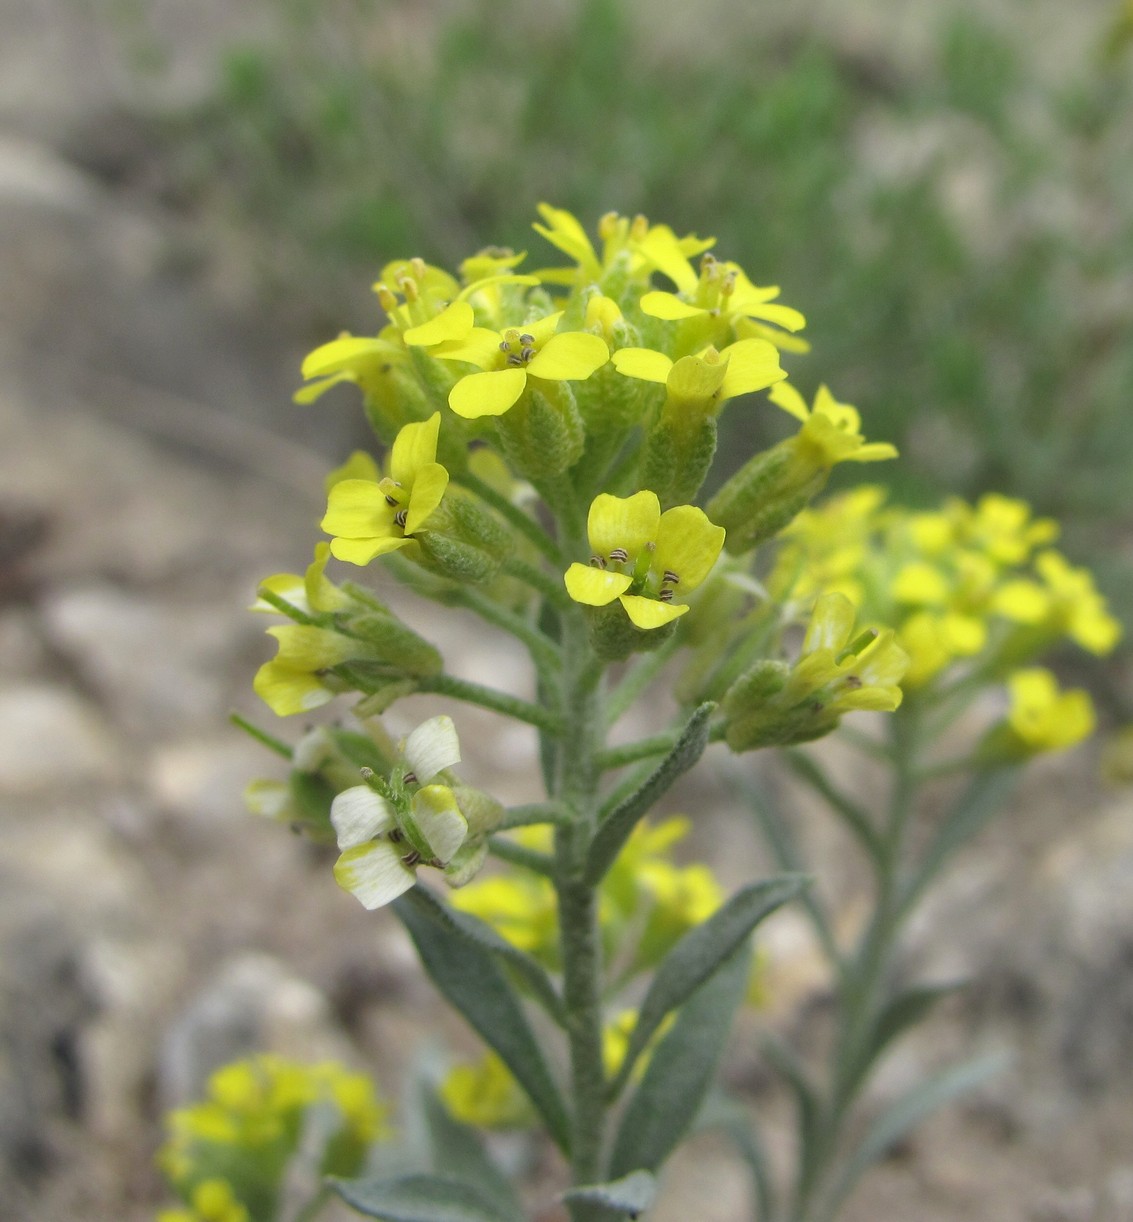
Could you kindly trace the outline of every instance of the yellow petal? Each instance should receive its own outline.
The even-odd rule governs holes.
[[[720,389],[726,376],[727,366],[711,348],[704,356],[684,356],[675,363],[666,382],[671,399],[702,404],[710,402]]]
[[[774,386],[769,395],[771,401],[797,419],[805,423],[809,417],[810,413],[802,396],[789,382],[780,382]]]
[[[414,819],[436,858],[443,863],[449,862],[466,839],[468,828],[467,823],[457,804],[451,789],[442,785],[427,785],[414,795],[412,806]]]
[[[622,594],[620,600],[631,622],[640,629],[645,630],[655,629],[673,621],[686,613],[689,609],[688,605],[660,601],[638,595],[630,595]]]
[[[434,318],[425,323],[406,330],[403,334],[404,341],[407,345],[429,347],[445,342],[463,340],[474,327],[474,313],[472,308],[466,301],[458,300],[451,303]]]
[[[354,539],[336,538],[331,541],[331,553],[337,559],[360,566],[365,566],[377,557],[401,549],[414,541],[407,537],[388,535],[367,539]]]
[[[257,672],[253,682],[254,692],[279,716],[288,716],[308,712],[331,701],[335,695],[313,673],[296,669],[271,660],[261,666]]]
[[[273,627],[266,631],[278,641],[277,661],[298,670],[313,671],[336,665],[366,652],[365,647],[360,642],[336,632],[311,625],[287,624]]]
[[[618,372],[631,377],[664,384],[673,365],[671,358],[660,352],[647,348],[623,348],[614,353],[611,359]]]
[[[803,657],[823,651],[836,654],[849,643],[857,613],[847,597],[839,593],[830,593],[822,596],[816,601],[801,652]]]
[[[512,407],[518,400],[526,387],[527,373],[524,368],[509,368],[468,375],[455,384],[449,395],[449,405],[456,414],[467,419],[501,415]]]
[[[440,413],[436,412],[426,421],[407,424],[400,430],[392,446],[390,457],[390,473],[393,479],[406,488],[411,488],[417,472],[426,466],[435,463],[440,424]]]
[[[397,348],[387,340],[374,337],[343,336],[312,351],[305,359],[301,367],[302,376],[307,379],[348,371],[361,362],[389,359],[391,355],[397,353]]]
[[[429,355],[438,359],[467,362],[485,370],[495,369],[502,358],[500,347],[501,336],[498,332],[482,327],[475,327],[462,339],[449,341],[436,347],[430,351]]]
[[[574,562],[564,576],[565,585],[571,598],[581,604],[598,607],[607,605],[632,585],[632,575],[610,571]]]
[[[669,321],[685,319],[708,313],[707,308],[684,302],[674,294],[662,291],[652,291],[643,295],[639,303],[643,313],[649,316]]]
[[[695,292],[698,282],[698,276],[672,230],[667,225],[657,225],[652,227],[637,245],[637,251],[661,272],[674,282],[679,290],[688,293]]]
[[[330,490],[327,511],[321,523],[321,529],[328,534],[354,539],[365,539],[387,535],[393,532],[395,507],[389,505],[378,484],[368,480],[351,479],[340,482]]]
[[[727,362],[726,374],[720,389],[721,398],[729,398],[763,389],[783,380],[787,375],[780,365],[777,349],[768,341],[752,338],[739,341],[725,348],[721,355]]]
[[[583,380],[607,363],[610,352],[605,343],[599,336],[585,332],[564,332],[550,337],[526,367],[531,376],[549,380]]]
[[[588,515],[588,538],[594,553],[607,559],[617,547],[627,552],[631,561],[649,543],[655,540],[661,515],[658,496],[650,490],[643,490],[627,498],[622,498],[602,493],[592,502]]]
[[[334,876],[340,887],[350,892],[370,911],[390,902],[411,888],[416,882],[415,872],[402,863],[400,849],[383,839],[351,848],[341,854],[334,868]]]
[[[431,463],[418,471],[414,481],[408,507],[404,530],[406,535],[413,535],[423,526],[430,515],[441,503],[449,481],[449,475],[443,464]]]
[[[701,584],[717,560],[723,545],[726,533],[723,527],[713,524],[702,510],[695,506],[685,505],[671,508],[661,515],[656,536],[657,547],[651,568],[660,575],[669,569],[679,577],[677,592],[683,594]]]

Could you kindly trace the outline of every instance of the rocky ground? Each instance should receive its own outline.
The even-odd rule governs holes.
[[[393,922],[368,915],[332,884],[325,855],[244,813],[240,793],[248,779],[271,770],[271,758],[226,723],[233,707],[258,716],[249,680],[268,650],[261,621],[245,612],[258,577],[303,564],[314,536],[324,457],[346,449],[353,429],[344,413],[299,414],[287,401],[306,336],[286,332],[216,266],[185,265],[178,220],[113,166],[134,147],[121,109],[121,84],[92,11],[25,0],[3,0],[0,66],[0,542],[0,1198],[13,1222],[130,1222],[151,1216],[163,1193],[152,1164],[162,1108],[193,1096],[211,1066],[256,1048],[337,1057],[372,1067],[391,1087],[437,1008]],[[969,1104],[935,1119],[864,1184],[849,1218],[946,1222],[1125,1222],[1133,1217],[1133,814],[1130,795],[1101,792],[1086,750],[1038,768],[1006,816],[956,867],[914,932],[911,967],[932,978],[972,977],[975,987],[893,1061],[878,1089],[894,1093],[942,1051],[1012,1047],[1013,1066]],[[743,1180],[724,1149],[703,1140],[677,1159],[657,1221],[729,1222],[742,1216]],[[798,1027],[823,988],[788,914],[767,929],[779,986],[767,1021]],[[459,723],[481,771],[516,801],[528,795],[531,742],[471,716]],[[697,847],[734,884],[755,860],[747,827],[712,820]],[[437,630],[459,672],[476,678],[519,664],[490,642],[441,625]],[[735,1071],[770,1115],[773,1147],[788,1143],[783,1103],[765,1088],[752,1048],[761,1018],[746,1019]],[[707,807],[722,797],[723,759],[706,787],[683,798]],[[816,832],[819,851],[835,870],[839,852]]]

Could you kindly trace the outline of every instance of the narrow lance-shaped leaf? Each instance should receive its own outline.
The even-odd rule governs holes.
[[[740,1103],[718,1090],[710,1093],[696,1119],[693,1129],[694,1133],[718,1130],[725,1134],[736,1147],[751,1172],[755,1197],[754,1222],[771,1222],[777,1216],[775,1192],[768,1158],[756,1125]]]
[[[330,1179],[327,1184],[349,1205],[364,1216],[387,1222],[501,1222],[501,1217],[496,1207],[471,1186],[455,1180],[427,1175],[408,1175],[399,1177],[369,1177],[350,1180]]]
[[[431,1086],[423,1082],[419,1086],[421,1109],[428,1129],[434,1169],[469,1185],[495,1207],[499,1222],[524,1222],[524,1215],[510,1182],[486,1153],[479,1136],[474,1130],[454,1119]]]
[[[945,1071],[917,1085],[901,1096],[873,1122],[863,1139],[846,1163],[827,1200],[830,1217],[835,1213],[863,1173],[909,1131],[933,1112],[971,1090],[1004,1069],[1010,1058],[1001,1053],[991,1053]]]
[[[569,1145],[566,1108],[515,992],[490,953],[472,939],[457,932],[454,924],[443,919],[444,909],[418,885],[391,905],[410,933],[426,970],[447,1000],[461,1013],[488,1045],[496,1051],[535,1105],[555,1142],[565,1151]]]
[[[481,949],[499,957],[513,969],[531,991],[533,996],[556,1022],[562,1025],[565,1021],[562,999],[546,972],[534,958],[505,939],[488,923],[472,914],[465,913],[441,903],[426,889],[419,887],[410,901],[428,909],[430,917],[450,929],[455,936],[465,939]]]
[[[937,1001],[963,986],[954,983],[913,987],[898,994],[884,1006],[874,1023],[870,1040],[863,1048],[856,1064],[844,1068],[840,1094],[843,1105],[851,1099],[865,1078],[870,1068],[889,1045],[906,1031],[926,1017]]]
[[[672,1027],[656,1046],[644,1074],[623,1115],[613,1149],[609,1173],[618,1178],[638,1169],[656,1170],[687,1133],[711,1085],[736,1009],[743,998],[750,969],[749,949],[742,945],[680,1010]]]
[[[795,897],[808,883],[804,875],[789,875],[750,884],[735,894],[705,922],[685,934],[658,967],[643,1001],[612,1093],[617,1093],[628,1079],[636,1060],[668,1013],[684,1003],[746,940],[757,924],[783,904]]]
[[[617,1180],[600,1184],[575,1187],[562,1194],[562,1201],[600,1205],[634,1220],[652,1204],[656,1191],[655,1177],[649,1171],[637,1170]]]
[[[637,790],[631,794],[612,811],[598,829],[591,844],[586,863],[586,881],[594,885],[602,879],[618,855],[636,824],[668,790],[678,778],[698,761],[708,743],[709,719],[716,706],[709,702],[699,706],[690,717],[675,745],[662,762]]]

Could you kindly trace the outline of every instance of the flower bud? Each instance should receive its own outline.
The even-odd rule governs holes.
[[[351,635],[372,645],[375,656],[396,666],[401,673],[416,676],[436,674],[443,668],[442,658],[436,648],[391,614],[372,613],[353,616],[343,622],[343,626]]]
[[[452,580],[479,584],[489,581],[497,575],[504,559],[513,548],[512,536],[496,517],[483,508],[475,498],[457,493],[451,493],[429,519],[428,529],[420,531],[416,538],[419,548],[410,553],[411,557],[427,569]]]

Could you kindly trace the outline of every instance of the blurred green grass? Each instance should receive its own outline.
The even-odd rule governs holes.
[[[1032,32],[958,0],[936,6],[927,52],[845,39],[807,23],[776,22],[768,35],[751,19],[710,33],[718,54],[684,53],[652,34],[650,4],[600,0],[537,6],[510,0],[484,5],[417,8],[369,0],[277,0],[277,37],[228,49],[217,66],[215,91],[200,107],[171,119],[168,131],[182,190],[198,207],[227,217],[248,234],[268,291],[307,305],[323,327],[373,328],[375,313],[359,308],[357,292],[388,258],[413,254],[450,264],[486,242],[537,249],[530,225],[536,200],[568,207],[589,223],[611,208],[716,235],[720,255],[740,261],[757,282],[782,284],[783,300],[806,311],[814,352],[789,364],[806,394],[822,381],[862,410],[869,436],[896,441],[904,458],[880,473],[912,504],[995,489],[1021,497],[1064,522],[1066,549],[1091,563],[1128,621],[1133,599],[1130,397],[1133,385],[1133,68],[1121,34],[1122,7],[1096,8],[1085,55],[1062,64],[1056,82],[1035,58]],[[741,405],[730,414],[730,427],[758,435],[774,417]]]

